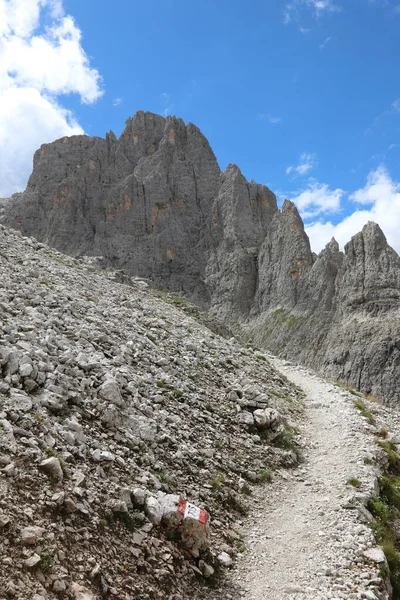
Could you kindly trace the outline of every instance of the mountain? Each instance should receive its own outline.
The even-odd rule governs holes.
[[[343,253],[333,239],[318,256],[313,253],[295,204],[287,200],[279,210],[274,194],[266,186],[245,180],[237,165],[230,165],[222,173],[207,141],[198,128],[179,119],[138,112],[127,124],[119,139],[111,131],[105,139],[82,136],[61,139],[41,147],[35,154],[33,169],[26,191],[0,203],[1,222],[68,254],[102,256],[104,264],[151,281],[157,288],[181,293],[208,310],[237,333],[275,352],[313,367],[328,376],[389,402],[396,402],[400,389],[398,374],[400,363],[400,258],[388,244],[378,225],[370,223],[347,244]]]

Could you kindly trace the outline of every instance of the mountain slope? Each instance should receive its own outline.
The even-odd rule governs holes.
[[[294,204],[286,200],[280,211],[274,195],[266,186],[246,181],[237,165],[231,165],[222,173],[207,141],[197,128],[179,119],[138,112],[127,124],[119,140],[110,132],[105,139],[80,136],[65,138],[44,146],[35,154],[33,171],[26,191],[2,202],[2,222],[73,256],[86,254],[103,256],[104,264],[150,280],[158,288],[183,293],[218,317],[223,323],[274,351],[318,369],[326,374],[390,402],[398,401],[400,381],[395,375],[400,366],[400,258],[388,245],[378,225],[369,224],[351,240],[342,254],[334,240],[317,256],[313,254],[301,219]]]
[[[0,596],[10,598],[65,598],[95,600],[102,598],[141,599],[218,598],[223,565],[235,557],[242,543],[235,529],[237,520],[249,509],[253,486],[267,477],[270,469],[296,464],[296,448],[288,422],[300,412],[299,392],[262,357],[233,340],[224,340],[202,324],[202,315],[179,298],[151,291],[144,282],[99,269],[97,260],[71,258],[0,226],[0,553],[3,567],[0,571]],[[211,514],[211,538],[206,538],[193,519],[181,522],[171,503],[178,495]]]

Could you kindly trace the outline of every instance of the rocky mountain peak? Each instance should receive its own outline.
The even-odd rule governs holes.
[[[0,217],[5,224],[73,256],[87,255],[102,256],[104,264],[150,281],[156,287],[182,293],[210,311],[239,334],[249,336],[275,351],[320,369],[393,402],[400,390],[390,374],[400,366],[398,306],[400,295],[400,258],[390,247],[378,225],[369,222],[347,245],[343,254],[334,238],[318,256],[312,253],[302,220],[294,203],[286,199],[280,211],[274,193],[262,184],[247,181],[237,165],[230,164],[222,174],[210,145],[197,127],[177,118],[140,111],[128,121],[118,140],[111,131],[105,138],[82,136],[61,139],[41,147],[35,155],[33,171],[26,191],[0,204]],[[367,367],[364,355],[375,345],[365,341],[372,333],[378,347],[380,340],[389,340],[389,349],[377,362],[372,355]]]

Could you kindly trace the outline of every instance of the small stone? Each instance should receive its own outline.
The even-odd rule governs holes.
[[[114,379],[107,379],[100,387],[98,393],[101,398],[119,407],[123,407],[124,403],[123,399],[121,395],[119,387],[117,383]]]
[[[53,585],[53,591],[59,593],[65,592],[66,590],[66,585],[64,581],[62,580],[56,580]]]
[[[24,545],[32,545],[36,544],[38,540],[43,536],[45,529],[41,527],[32,526],[24,528],[21,532],[21,540]]]
[[[72,590],[74,600],[96,600],[95,596],[91,591],[84,587],[76,583],[73,583],[71,587],[71,592]]]
[[[39,564],[41,560],[40,556],[38,554],[34,553],[33,555],[26,560],[25,559],[25,563],[24,563],[27,568],[32,568]]]
[[[11,520],[9,516],[7,515],[0,515],[0,528],[2,528],[6,526],[10,523]]]
[[[386,560],[385,555],[382,549],[378,548],[369,548],[363,552],[363,556],[375,562],[380,563],[385,562]]]
[[[238,418],[238,422],[241,424],[249,427],[254,425],[254,420],[253,416],[250,412],[246,411],[242,411],[241,413],[240,411]]]
[[[160,523],[163,515],[162,507],[161,506],[157,499],[152,496],[150,496],[145,499],[145,511],[147,516],[152,523],[156,525]]]
[[[227,552],[223,552],[218,555],[217,559],[221,565],[221,566],[226,567],[230,567],[233,563],[232,559]]]
[[[63,473],[59,459],[55,457],[51,457],[42,461],[39,466],[42,471],[51,478],[56,480],[60,482],[63,480]]]
[[[134,503],[136,506],[140,507],[144,506],[146,497],[146,490],[145,490],[141,488],[134,488],[132,492],[132,499]]]

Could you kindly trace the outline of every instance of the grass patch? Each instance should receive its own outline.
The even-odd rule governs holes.
[[[209,482],[212,487],[212,488],[214,491],[219,490],[225,485],[225,477],[222,475],[220,475],[210,480],[210,482]]]
[[[65,462],[58,454],[53,448],[48,447],[44,449],[45,454],[49,457],[53,457],[57,458],[60,464],[63,473],[64,479],[68,480],[69,478],[70,480],[70,472]]]
[[[397,451],[397,449],[394,443],[388,440],[383,441],[378,439],[374,442],[383,449],[387,456],[389,461],[389,468],[390,472],[395,473],[400,473],[400,457]]]
[[[129,531],[134,531],[136,528],[137,524],[133,516],[127,512],[118,512],[120,513],[115,513],[115,517],[122,522]]]
[[[177,399],[181,398],[184,394],[185,393],[178,389],[173,389],[173,390],[169,392],[168,396],[172,399]]]
[[[43,574],[46,575],[51,569],[53,564],[51,555],[47,552],[44,552],[41,556],[39,566]]]
[[[44,423],[43,419],[39,414],[35,413],[31,413],[31,416],[37,423],[42,424]]]
[[[378,436],[379,437],[384,439],[387,438],[389,432],[387,428],[385,427],[381,427],[378,432],[377,434]]]
[[[257,473],[257,477],[256,482],[260,484],[265,483],[273,481],[272,480],[273,471],[271,469],[267,468],[261,468]]]
[[[358,409],[359,409],[362,416],[366,418],[371,425],[375,425],[375,420],[372,412],[368,410],[368,409],[364,402],[360,400],[354,400],[354,406]]]
[[[305,318],[300,316],[298,317],[294,316],[296,315],[291,314],[288,319],[287,326],[289,328],[291,328],[295,326],[301,322],[305,320]]]
[[[280,449],[289,451],[294,449],[294,444],[293,439],[294,435],[291,431],[285,430],[284,432],[280,433],[277,437],[273,439],[271,444],[275,447]]]
[[[171,488],[175,486],[177,482],[176,483],[176,478],[168,472],[166,471],[162,471],[156,474],[160,482],[166,485]]]
[[[354,487],[359,488],[361,485],[361,483],[359,479],[355,478],[349,478],[346,483],[348,484],[346,485],[350,485]]]
[[[379,496],[372,496],[369,500],[368,505],[368,509],[374,517],[371,527],[377,540],[385,554],[389,567],[389,573],[383,564],[380,573],[383,578],[389,574],[391,583],[393,590],[393,600],[400,600],[400,554],[398,546],[398,539],[397,530],[400,517],[400,458],[393,443],[387,440],[378,439],[376,442],[384,451],[388,457],[389,463],[385,470],[384,474],[379,480]]]

